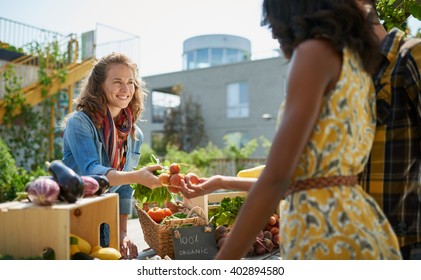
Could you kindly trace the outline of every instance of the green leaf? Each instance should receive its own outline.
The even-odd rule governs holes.
[[[421,20],[421,6],[414,3],[414,4],[409,7],[409,11],[412,15],[415,18],[419,20]]]

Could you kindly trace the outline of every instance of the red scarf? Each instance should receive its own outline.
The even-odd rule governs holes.
[[[132,129],[132,115],[131,111],[129,107],[123,109],[117,117],[117,121],[115,123],[107,106],[107,112],[106,116],[101,116],[97,115],[98,120],[99,120],[103,127],[104,138],[105,140],[105,147],[110,161],[110,165],[117,170],[121,171],[123,168],[126,161],[127,145],[127,138]]]

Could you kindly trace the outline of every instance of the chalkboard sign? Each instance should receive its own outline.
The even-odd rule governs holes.
[[[183,228],[173,228],[172,233],[174,249],[174,255],[176,260],[209,260],[214,258],[218,250],[214,234],[214,232],[211,227],[205,225],[203,226],[195,226]]]

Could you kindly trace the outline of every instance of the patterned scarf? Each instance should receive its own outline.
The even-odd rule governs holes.
[[[98,118],[103,127],[103,130],[105,142],[105,147],[107,151],[111,166],[117,170],[121,171],[123,168],[126,161],[127,145],[127,138],[132,128],[132,114],[129,106],[121,111],[117,118],[115,123],[108,108],[106,116],[101,115],[97,114],[97,118]]]

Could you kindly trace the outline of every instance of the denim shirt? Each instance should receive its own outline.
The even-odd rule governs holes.
[[[109,159],[107,153],[103,136],[103,128],[97,129],[91,120],[84,112],[76,111],[69,118],[64,130],[63,141],[64,155],[61,161],[80,175],[105,175],[109,170],[113,169],[110,165]],[[127,139],[128,149],[126,156],[126,162],[123,169],[125,171],[131,171],[138,166],[140,155],[140,148],[143,141],[143,134],[139,127],[135,125],[136,133],[136,140],[129,135]]]

